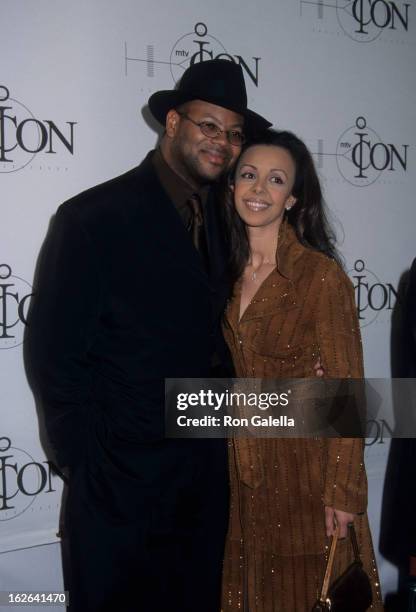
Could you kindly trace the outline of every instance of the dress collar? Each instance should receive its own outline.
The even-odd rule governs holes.
[[[281,275],[289,280],[293,280],[294,274],[294,268],[298,260],[306,248],[301,245],[296,235],[295,230],[285,218],[280,227],[278,235],[278,241],[276,253],[276,271]]]
[[[305,248],[298,241],[294,228],[285,220],[279,229],[278,244],[276,252],[276,267],[261,284],[240,319],[239,319],[242,283],[242,279],[238,280],[234,288],[234,296],[228,305],[225,316],[233,328],[252,319],[260,318],[283,308],[287,310],[296,307],[298,297],[294,281],[295,273],[295,267]]]

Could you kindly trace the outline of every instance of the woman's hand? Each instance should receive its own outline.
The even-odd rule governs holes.
[[[344,539],[347,535],[347,529],[349,523],[353,523],[355,516],[354,514],[350,513],[330,507],[325,506],[325,517],[326,533],[328,537],[333,535],[335,531],[335,528],[338,524],[339,528],[339,537]]]

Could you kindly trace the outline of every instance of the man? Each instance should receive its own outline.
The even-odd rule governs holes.
[[[222,555],[228,515],[228,486],[225,442],[221,440],[164,440],[164,377],[208,377],[212,367],[225,357],[218,324],[228,289],[224,271],[226,251],[211,186],[236,162],[246,132],[263,129],[271,124],[248,109],[242,67],[226,60],[214,60],[191,66],[183,75],[178,90],[157,92],[149,100],[150,111],[166,127],[159,151],[151,152],[139,166],[124,175],[77,196],[59,208],[43,252],[28,334],[30,363],[36,387],[44,409],[46,427],[59,464],[71,468],[65,522],[69,542],[71,607],[72,611],[214,612],[219,611]]]

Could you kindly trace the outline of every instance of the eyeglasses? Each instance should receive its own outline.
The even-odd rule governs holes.
[[[229,130],[221,130],[218,126],[211,122],[201,121],[203,122],[197,122],[190,117],[185,113],[177,111],[178,114],[200,128],[202,133],[209,138],[215,138],[223,134],[225,134],[229,143],[234,146],[240,146],[244,144],[245,140],[245,136],[243,132],[237,129]]]

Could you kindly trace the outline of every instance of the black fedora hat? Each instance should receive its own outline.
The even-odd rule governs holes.
[[[235,112],[243,116],[245,120],[245,130],[251,134],[264,130],[272,125],[269,121],[247,108],[247,96],[243,73],[241,66],[231,61],[223,59],[215,59],[191,65],[184,73],[176,89],[172,90],[164,90],[156,92],[149,98],[148,104],[153,116],[164,126],[168,111],[177,107],[186,102],[197,99],[214,104]]]

